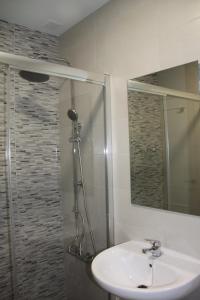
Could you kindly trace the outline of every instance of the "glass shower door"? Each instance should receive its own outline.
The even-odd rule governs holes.
[[[68,109],[75,108],[78,114],[80,125],[80,146],[88,211],[96,247],[96,253],[108,247],[107,193],[106,186],[105,125],[105,111],[104,86],[75,80],[70,80],[55,76],[50,76],[47,82],[31,82],[21,77],[18,70],[10,67],[9,82],[7,87],[9,91],[9,99],[6,103],[8,113],[7,126],[9,133],[10,158],[9,162],[10,166],[8,191],[10,192],[9,200],[11,204],[9,212],[12,219],[11,235],[14,279],[13,286],[15,293],[14,299],[45,300],[61,300],[96,299],[103,300],[108,299],[108,294],[102,290],[94,283],[90,273],[90,265],[69,254],[68,247],[76,233],[74,214],[74,170],[71,139],[72,135],[72,122],[67,115]],[[86,228],[86,252],[92,252],[87,225]],[[83,197],[80,190],[79,199],[79,206],[85,218]]]

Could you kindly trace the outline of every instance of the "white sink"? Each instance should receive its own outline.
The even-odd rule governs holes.
[[[166,300],[179,299],[187,295],[200,286],[200,260],[191,257],[165,248],[161,248],[162,252],[161,257],[152,259],[151,254],[143,254],[141,249],[149,247],[149,244],[145,242],[130,241],[113,247],[106,250],[97,255],[93,261],[92,266],[93,275],[100,286],[109,292],[125,299],[144,300]],[[139,288],[139,286],[146,286],[147,288]]]

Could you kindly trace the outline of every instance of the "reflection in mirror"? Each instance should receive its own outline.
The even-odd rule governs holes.
[[[129,136],[130,154],[131,192],[131,202],[135,204],[196,215],[200,215],[200,159],[199,155],[200,151],[200,95],[198,95],[198,62],[189,64],[164,71],[141,77],[137,80],[129,80],[128,85]],[[158,86],[162,83],[163,86]]]
[[[193,93],[198,94],[199,92],[199,66],[198,61],[195,61],[190,63],[172,68],[167,69],[162,71],[146,75],[146,76],[139,77],[135,79],[134,80],[154,85],[161,86],[166,88],[173,89],[185,92]]]

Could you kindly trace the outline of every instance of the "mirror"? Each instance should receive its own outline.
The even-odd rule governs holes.
[[[193,62],[188,64],[169,69],[128,81],[128,101],[129,123],[130,168],[131,180],[131,200],[133,204],[168,210],[178,212],[196,215],[200,215],[200,104],[198,62]]]

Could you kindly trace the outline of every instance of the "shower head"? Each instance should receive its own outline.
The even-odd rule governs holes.
[[[20,76],[24,79],[30,82],[40,83],[45,82],[49,80],[49,75],[40,73],[33,72],[21,70],[19,73]]]
[[[69,119],[73,121],[77,121],[78,119],[78,115],[75,109],[69,109],[67,114],[68,114]]]

